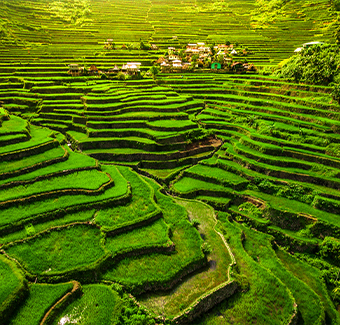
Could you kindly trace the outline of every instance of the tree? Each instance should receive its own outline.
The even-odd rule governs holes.
[[[224,56],[225,55],[221,54],[217,56],[217,62],[219,62],[222,66],[224,63]]]
[[[194,54],[191,58],[191,64],[194,69],[196,66],[197,61],[199,57],[197,54],[195,56]]]
[[[214,49],[215,43],[214,41],[210,46],[211,52],[213,57],[216,53],[216,50]]]
[[[140,39],[140,49],[143,50],[149,50],[150,48],[150,46],[146,44]]]
[[[154,66],[151,67],[148,72],[152,75],[153,79],[156,79],[156,77],[159,73],[160,72],[158,67],[154,65]]]
[[[338,67],[340,62],[339,46],[329,45],[315,45],[308,48],[305,48],[300,52],[291,57],[280,69],[276,71],[276,75],[285,78],[294,78],[297,82],[301,81],[310,83],[327,85],[332,82],[338,83],[339,75]]]

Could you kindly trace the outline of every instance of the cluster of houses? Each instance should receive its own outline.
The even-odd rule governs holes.
[[[246,55],[248,53],[244,50],[240,53],[237,52],[233,45],[220,44],[213,47],[213,49],[203,43],[193,43],[187,45],[185,49],[181,49],[179,50],[174,47],[169,47],[167,55],[159,58],[156,63],[160,65],[162,72],[172,72],[189,70],[197,68],[209,68],[216,70],[225,69],[223,70],[244,71],[257,71],[253,64],[243,63],[238,61],[234,62],[233,57],[234,56]]]
[[[121,72],[128,75],[137,75],[140,71],[140,69],[141,63],[137,62],[128,62],[130,63],[123,64],[121,68],[120,68],[116,65],[112,68],[105,70],[99,70],[95,65],[91,65],[89,69],[86,69],[78,64],[70,64],[69,67],[68,74],[73,75],[71,76],[88,75],[94,75],[109,74],[107,75],[117,74]]]
[[[168,47],[166,54],[158,59],[155,64],[160,66],[162,72],[178,72],[191,71],[197,68],[203,68],[215,70],[242,72],[255,72],[256,68],[253,64],[245,63],[236,60],[235,56],[243,56],[247,55],[247,51],[238,48],[238,52],[234,47],[233,44],[222,44],[216,45],[212,48],[205,45],[205,43],[191,43],[182,49],[177,49],[174,47]],[[70,64],[68,73],[73,76],[86,75],[100,75],[104,74],[109,75],[114,75],[120,73],[133,76],[134,75],[139,75],[141,63],[137,62],[129,62],[120,67],[120,68],[116,65],[112,68],[105,70],[99,70],[94,64],[88,69],[77,64]],[[114,47],[113,39],[108,39],[104,46]],[[151,46],[157,47],[153,43]]]

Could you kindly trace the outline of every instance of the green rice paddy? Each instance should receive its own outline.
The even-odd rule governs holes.
[[[0,1],[0,324],[170,325],[176,324],[219,325],[278,324],[335,325],[340,323],[339,243],[340,239],[340,106],[335,99],[332,86],[304,83],[274,76],[271,72],[305,43],[317,41],[333,44],[337,39],[339,13],[337,1],[324,0],[292,1],[232,0],[228,1],[84,0]],[[190,71],[151,73],[160,58],[168,54],[169,46],[185,51],[187,43],[203,42],[209,46],[231,44],[238,52],[232,60],[253,63],[258,71],[244,74],[195,67]],[[141,62],[139,74],[114,74],[110,69],[128,62]],[[70,63],[84,67],[84,73],[69,73]],[[112,38],[112,47],[105,43]]]

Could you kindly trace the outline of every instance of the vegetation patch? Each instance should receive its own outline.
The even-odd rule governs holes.
[[[104,249],[101,245],[101,235],[99,229],[92,226],[84,225],[77,225],[73,226],[57,228],[40,234],[21,242],[17,242],[4,249],[7,253],[20,261],[27,270],[33,274],[54,274],[73,269],[79,267],[88,265],[103,257],[105,253]]]

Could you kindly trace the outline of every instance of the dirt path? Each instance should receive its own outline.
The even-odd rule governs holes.
[[[190,220],[194,219],[199,221],[200,224],[198,229],[205,242],[211,247],[211,252],[208,256],[208,268],[201,272],[188,277],[179,285],[171,291],[166,293],[161,293],[147,294],[140,298],[140,303],[157,314],[170,318],[179,314],[196,300],[210,290],[225,282],[229,281],[231,265],[235,264],[235,259],[227,242],[222,234],[216,230],[217,220],[213,208],[201,202],[193,200],[176,199],[176,202],[187,209]]]

